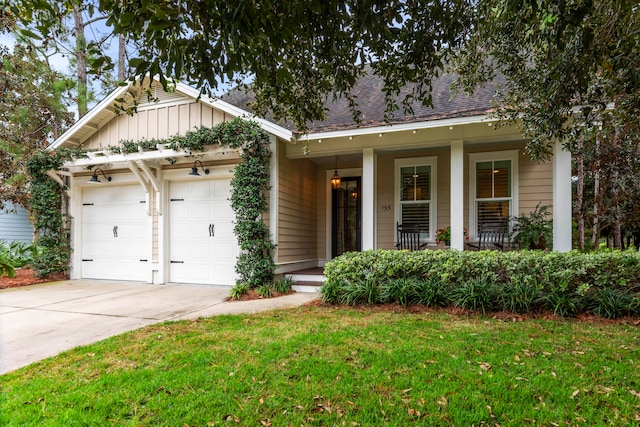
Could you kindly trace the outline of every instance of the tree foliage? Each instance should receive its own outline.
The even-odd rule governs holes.
[[[62,0],[58,1],[36,0],[19,0],[11,3],[11,7],[4,9],[4,14],[14,21],[13,30],[22,38],[26,38],[48,56],[60,56],[68,59],[70,67],[68,84],[80,118],[87,113],[90,104],[94,99],[94,89],[100,91],[98,84],[109,92],[114,88],[116,77],[113,73],[116,63],[120,66],[125,62],[126,48],[104,23],[108,16],[99,11],[97,2],[93,0]],[[120,42],[118,56],[114,58],[110,53],[112,42]],[[118,77],[124,81],[124,69],[121,67]]]
[[[50,69],[49,65],[39,57],[37,53],[31,46],[19,44],[12,51],[0,46],[0,91],[2,98],[0,105],[0,183],[0,203],[9,201],[29,209],[30,190],[28,185],[27,162],[37,151],[43,149],[71,123],[72,118],[62,101],[62,94],[65,86],[63,77]]]
[[[226,84],[233,85],[250,81],[256,95],[255,108],[260,113],[270,112],[278,119],[293,121],[299,130],[305,130],[308,121],[324,119],[327,97],[340,96],[348,98],[353,106],[354,119],[358,119],[357,100],[350,96],[350,91],[364,72],[366,64],[371,64],[375,73],[385,78],[383,90],[387,96],[390,111],[397,107],[396,96],[411,83],[406,105],[415,99],[431,103],[430,82],[442,71],[451,52],[463,41],[470,24],[471,0],[396,1],[274,0],[256,2],[243,0],[164,0],[157,2],[142,2],[135,0],[100,0],[100,7],[111,15],[108,21],[115,31],[140,42],[139,58],[130,62],[137,76],[155,75],[176,77],[208,92],[214,92]]]
[[[578,181],[576,208],[580,247],[584,245],[585,222],[590,220],[593,246],[597,246],[602,231],[608,233],[616,247],[623,247],[624,232],[636,234],[636,244],[640,243],[640,220],[637,216],[640,166],[640,122],[640,9],[634,0],[539,0],[528,2],[508,0],[478,2],[478,23],[456,62],[456,69],[460,76],[460,87],[472,91],[476,84],[501,73],[506,81],[498,115],[509,122],[517,122],[531,139],[526,148],[533,159],[550,158],[554,141],[561,141],[575,156]]]

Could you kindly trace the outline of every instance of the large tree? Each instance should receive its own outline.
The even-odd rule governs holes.
[[[45,147],[67,127],[71,124],[72,118],[62,101],[62,94],[66,86],[64,78],[58,73],[52,71],[49,65],[32,46],[19,44],[11,50],[0,45],[0,91],[2,98],[0,105],[0,183],[0,206],[7,201],[29,208],[29,192],[27,182],[26,163],[32,155]]]
[[[432,78],[442,72],[451,53],[464,41],[471,24],[473,0],[396,1],[280,0],[253,1],[239,0],[163,0],[151,3],[141,3],[137,0],[100,0],[100,7],[110,14],[109,25],[113,25],[115,31],[139,42],[138,59],[130,61],[137,76],[155,75],[176,77],[208,92],[217,92],[224,88],[249,81],[256,97],[255,109],[260,113],[271,112],[278,119],[292,120],[299,130],[304,130],[309,121],[323,119],[326,97],[341,96],[351,99],[354,108],[358,101],[350,96],[350,91],[365,71],[365,65],[371,65],[373,72],[384,77],[384,89],[389,102],[389,112],[401,106],[396,105],[397,94],[410,83],[411,87],[406,107],[415,99],[429,104],[431,100],[430,85]],[[358,119],[357,107],[353,116]]]
[[[623,247],[623,229],[639,231],[630,203],[638,194],[638,174],[640,170],[640,153],[638,149],[640,104],[640,10],[635,0],[539,0],[526,2],[510,0],[479,1],[478,23],[456,63],[462,86],[471,91],[478,82],[488,80],[498,71],[507,79],[498,115],[510,121],[518,123],[532,140],[526,148],[534,159],[549,158],[554,141],[561,141],[575,154],[577,183],[576,212],[579,248],[585,245],[585,221],[591,219],[592,243],[597,246],[601,230],[606,230],[616,247]],[[585,191],[585,184],[594,187]]]
[[[469,91],[500,72],[505,78],[500,114],[502,118],[519,124],[531,141],[526,148],[534,159],[548,159],[553,141],[561,140],[577,156],[580,183],[579,222],[592,217],[593,241],[597,243],[602,226],[611,226],[617,247],[621,245],[628,203],[637,190],[633,175],[636,171],[640,75],[640,10],[636,0],[271,0],[260,1],[234,0],[99,0],[98,6],[115,32],[138,42],[138,59],[131,61],[136,77],[155,75],[180,79],[210,93],[249,81],[257,99],[254,106],[258,113],[272,112],[276,119],[290,120],[303,132],[310,121],[323,119],[326,99],[336,95],[350,99],[355,120],[359,119],[357,102],[349,93],[368,67],[383,79],[389,114],[398,108],[398,94],[406,94],[404,108],[409,108],[415,100],[430,105],[432,79],[446,70],[460,74],[459,87]],[[31,4],[35,9],[44,8],[48,0],[17,0],[14,4]],[[626,153],[614,162],[613,154]],[[58,0],[61,5],[73,0]]]
[[[3,7],[4,13],[14,21],[14,30],[23,37],[29,38],[31,43],[38,46],[47,56],[61,56],[69,61],[69,86],[72,91],[76,109],[80,118],[86,114],[94,97],[93,91],[102,91],[101,84],[107,92],[113,90],[116,78],[124,81],[126,74],[126,46],[123,35],[117,36],[105,25],[108,16],[98,10],[97,0],[63,0],[59,1],[39,0],[18,0],[10,3],[11,7]],[[117,57],[112,57],[111,51],[118,51]],[[118,66],[117,77],[114,73],[116,62]],[[112,43],[117,43],[117,48],[112,48]]]

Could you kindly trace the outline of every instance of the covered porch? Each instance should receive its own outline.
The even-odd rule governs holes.
[[[278,246],[276,263],[280,272],[322,265],[342,252],[356,250],[395,249],[396,225],[417,220],[425,230],[420,237],[426,249],[443,248],[443,243],[436,243],[436,230],[451,226],[450,248],[464,250],[466,241],[476,241],[480,223],[490,215],[498,215],[506,218],[531,212],[538,203],[551,206],[553,214],[553,250],[571,251],[571,156],[557,144],[550,162],[540,164],[532,162],[524,151],[526,143],[514,127],[497,127],[483,117],[459,119],[429,127],[424,123],[405,128],[401,126],[343,131],[310,135],[294,144],[278,144],[274,158],[280,179],[274,182],[280,200],[287,200],[288,182],[300,184],[299,206],[293,209],[294,202],[273,201],[279,205],[271,224]],[[336,173],[340,178],[340,185],[333,190],[331,180]],[[297,246],[306,253],[296,255],[292,248]],[[294,220],[294,209],[300,217]]]

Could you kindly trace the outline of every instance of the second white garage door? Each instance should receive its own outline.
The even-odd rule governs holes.
[[[238,252],[237,241],[233,231],[234,214],[228,199],[230,192],[230,179],[203,180],[184,182],[174,182],[170,183],[169,236],[169,281],[180,283],[235,285],[235,264]]]

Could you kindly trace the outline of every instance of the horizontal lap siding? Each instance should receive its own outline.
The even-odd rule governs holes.
[[[396,225],[394,219],[397,208],[397,202],[394,198],[395,194],[395,179],[394,160],[421,157],[437,157],[437,188],[436,192],[437,212],[437,228],[449,223],[450,173],[450,155],[448,149],[435,149],[416,152],[380,154],[377,159],[377,204],[376,208],[377,222],[377,249],[395,249]]]
[[[381,249],[394,249],[395,233],[394,213],[397,208],[397,203],[394,199],[394,159],[418,157],[437,156],[438,177],[437,186],[437,227],[441,228],[450,224],[450,153],[449,148],[406,153],[386,153],[378,155],[377,169],[377,247]],[[545,163],[539,164],[531,161],[524,151],[524,143],[501,143],[501,144],[465,147],[464,184],[464,223],[468,228],[469,220],[469,153],[489,152],[519,149],[519,213],[528,213],[535,209],[537,204],[552,206],[552,168],[551,163]]]
[[[313,259],[317,259],[317,207],[316,196],[317,192],[316,177],[316,166],[307,159],[297,160],[290,160],[285,157],[284,150],[279,150],[279,161],[278,202],[279,206],[278,215],[278,263],[285,263]]]
[[[530,160],[528,156],[522,150],[520,153],[520,161],[519,165],[520,169],[519,180],[520,189],[519,198],[519,214],[526,214],[534,210],[539,202],[541,207],[546,205],[551,207],[553,198],[552,195],[553,185],[552,172],[552,166],[551,162],[543,163],[539,164]]]
[[[0,211],[0,240],[4,240],[8,242],[19,241],[26,243],[31,243],[33,236],[33,229],[29,220],[27,211],[23,207],[18,206],[15,213]],[[10,203],[6,203],[7,210],[12,210],[14,206]]]

